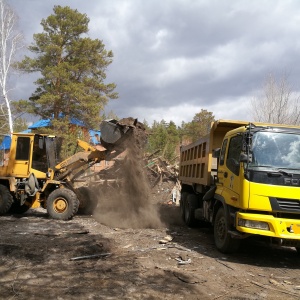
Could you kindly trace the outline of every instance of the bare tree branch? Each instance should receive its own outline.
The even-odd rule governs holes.
[[[255,121],[262,122],[282,124],[290,124],[299,125],[300,123],[299,97],[293,90],[287,79],[287,76],[285,75],[278,80],[271,73],[267,78],[263,86],[263,95],[252,100],[252,114]]]
[[[0,83],[1,93],[0,106],[1,104],[0,114],[2,118],[4,117],[6,124],[1,123],[1,127],[8,126],[11,134],[13,130],[13,122],[10,104],[8,84],[9,74],[12,65],[13,59],[16,53],[22,46],[21,42],[23,38],[21,33],[19,33],[16,29],[17,16],[14,12],[7,4],[4,0],[0,0]]]

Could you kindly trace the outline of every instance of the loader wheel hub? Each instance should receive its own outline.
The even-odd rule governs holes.
[[[65,211],[67,209],[68,205],[67,201],[65,199],[61,198],[58,199],[57,198],[53,204],[53,206],[54,210],[58,213],[61,213]]]

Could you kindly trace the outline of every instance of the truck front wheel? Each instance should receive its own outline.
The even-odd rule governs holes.
[[[59,188],[50,193],[49,197],[47,199],[47,211],[50,216],[54,219],[64,220],[68,220],[70,219],[77,213],[79,205],[79,201],[76,195],[72,190],[65,188]]]
[[[8,212],[11,207],[13,202],[13,198],[10,192],[6,186],[0,184],[0,214],[4,214]]]
[[[226,217],[225,212],[223,207],[220,207],[217,212],[214,224],[214,236],[215,244],[218,250],[223,253],[232,253],[238,250],[240,244],[240,240],[232,238],[229,232],[229,226],[228,221]]]

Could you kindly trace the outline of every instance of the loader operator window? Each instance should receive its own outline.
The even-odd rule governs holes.
[[[30,142],[30,138],[28,137],[18,137],[17,139],[16,156],[16,160],[29,160]]]
[[[229,147],[227,156],[226,165],[230,171],[231,171],[236,175],[238,176],[239,175],[240,165],[239,161],[242,148],[242,144],[243,138],[240,134],[240,136],[236,136],[230,139]]]
[[[47,172],[48,168],[47,162],[46,149],[44,141],[44,139],[40,137],[36,136],[35,135],[33,147],[32,162],[32,168],[36,169],[43,172]]]

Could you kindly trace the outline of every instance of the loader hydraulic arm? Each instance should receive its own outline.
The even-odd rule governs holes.
[[[77,145],[84,149],[84,151],[76,153],[55,166],[55,180],[62,180],[72,182],[82,174],[89,168],[96,163],[101,162],[99,161],[105,160],[106,156],[106,150],[99,150],[95,147],[81,140],[77,140]]]
[[[127,118],[119,121],[113,120],[102,121],[100,126],[101,136],[101,145],[106,150],[99,150],[94,146],[93,146],[88,143],[81,140],[77,140],[77,145],[81,147],[84,151],[75,154],[55,166],[55,179],[64,181],[72,184],[75,180],[87,170],[90,166],[103,160],[112,160],[125,150],[129,143],[135,143],[138,147],[142,146],[141,143],[144,144],[146,140],[145,126],[133,118]]]

